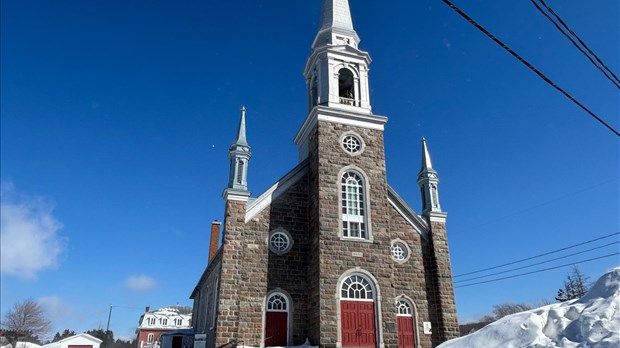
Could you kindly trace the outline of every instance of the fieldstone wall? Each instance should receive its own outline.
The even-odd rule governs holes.
[[[427,278],[428,284],[427,288],[429,303],[432,312],[433,335],[432,339],[434,347],[450,339],[460,337],[454,292],[454,288],[446,230],[446,222],[430,221],[431,230],[429,234],[431,238],[428,248],[428,253],[425,260],[427,271]]]
[[[243,341],[245,345],[260,346],[264,339],[264,309],[266,296],[270,291],[277,290],[287,293],[292,297],[290,344],[302,344],[307,336],[307,295],[306,272],[308,261],[307,180],[305,176],[272,202],[270,206],[245,223],[245,202],[227,201],[227,211],[223,241],[223,259],[216,339],[216,345],[227,343],[233,338]],[[289,232],[293,241],[292,249],[281,256],[269,251],[268,239],[270,232],[279,227]]]

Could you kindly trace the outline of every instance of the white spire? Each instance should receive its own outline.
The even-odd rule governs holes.
[[[244,106],[243,106],[240,111],[241,113],[236,142],[235,144],[237,145],[241,145],[248,146],[248,144],[246,138],[246,137],[245,114],[246,110]]]
[[[238,190],[247,191],[247,176],[248,164],[251,157],[250,148],[246,140],[245,107],[242,107],[240,113],[240,120],[236,140],[230,147],[228,156],[230,161],[230,171],[228,188]]]
[[[425,138],[422,138],[422,148],[423,146],[422,153],[422,164],[421,168],[420,173],[424,172],[433,171],[431,159],[427,146]]]
[[[439,181],[437,173],[432,167],[431,157],[426,143],[426,139],[422,137],[422,163],[417,182],[422,190],[422,206],[424,214],[434,213],[438,213],[442,212],[439,200],[438,185]]]
[[[329,44],[335,45],[346,44],[355,47],[359,44],[359,38],[353,27],[352,19],[348,0],[323,0],[319,31],[313,44],[313,49]]]

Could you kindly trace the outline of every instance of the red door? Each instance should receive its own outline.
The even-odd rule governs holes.
[[[342,343],[343,347],[359,347],[370,348],[375,347],[376,340],[375,331],[375,323],[374,302],[364,301],[349,301],[341,300],[341,319]]]
[[[399,348],[414,348],[415,344],[414,336],[413,317],[411,316],[397,316],[398,332],[398,336]]]
[[[288,334],[287,330],[288,326],[288,312],[266,312],[266,323],[265,342],[265,346],[287,346],[288,342],[287,341]]]

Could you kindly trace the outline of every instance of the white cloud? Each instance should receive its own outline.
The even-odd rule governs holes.
[[[62,228],[62,224],[53,216],[53,208],[41,197],[30,197],[17,193],[12,182],[2,182],[0,190],[0,245],[1,249],[0,262],[0,273],[24,279],[35,279],[39,271],[56,268],[59,262],[59,258],[65,249],[66,239],[58,235],[58,231]]]
[[[152,278],[145,275],[137,275],[139,276],[134,275],[127,278],[124,283],[126,287],[135,292],[141,292],[149,290],[155,287],[156,283],[155,279]]]

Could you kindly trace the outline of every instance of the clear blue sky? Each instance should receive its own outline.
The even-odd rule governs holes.
[[[253,154],[249,170],[249,188],[256,197],[296,164],[297,156],[293,139],[306,114],[306,89],[302,71],[319,24],[320,1],[61,1],[2,0],[1,7],[1,155],[3,256],[16,249],[20,253],[2,265],[1,298],[2,316],[17,301],[30,297],[41,300],[48,308],[55,330],[105,328],[110,303],[115,306],[110,327],[117,337],[131,337],[144,306],[191,305],[189,295],[206,266],[210,221],[223,219],[222,193],[228,178],[227,150],[235,135],[240,106],[247,106],[248,138]],[[448,212],[448,232],[455,275],[545,252],[619,231],[619,140],[438,0],[392,1],[351,0],[354,25],[372,59],[370,81],[373,112],[390,117],[385,132],[388,181],[416,211],[422,205],[415,180],[420,164],[420,139],[426,136],[439,177],[442,208]],[[536,11],[529,1],[454,1],[463,9],[618,130],[620,100],[618,90]],[[456,290],[459,316],[464,322],[490,312],[492,305],[509,301],[535,304],[543,299],[551,300],[570,268]],[[618,75],[619,71],[619,1],[547,1]],[[593,279],[620,262],[616,256],[580,266]],[[616,252],[615,245],[553,264],[559,264]]]

